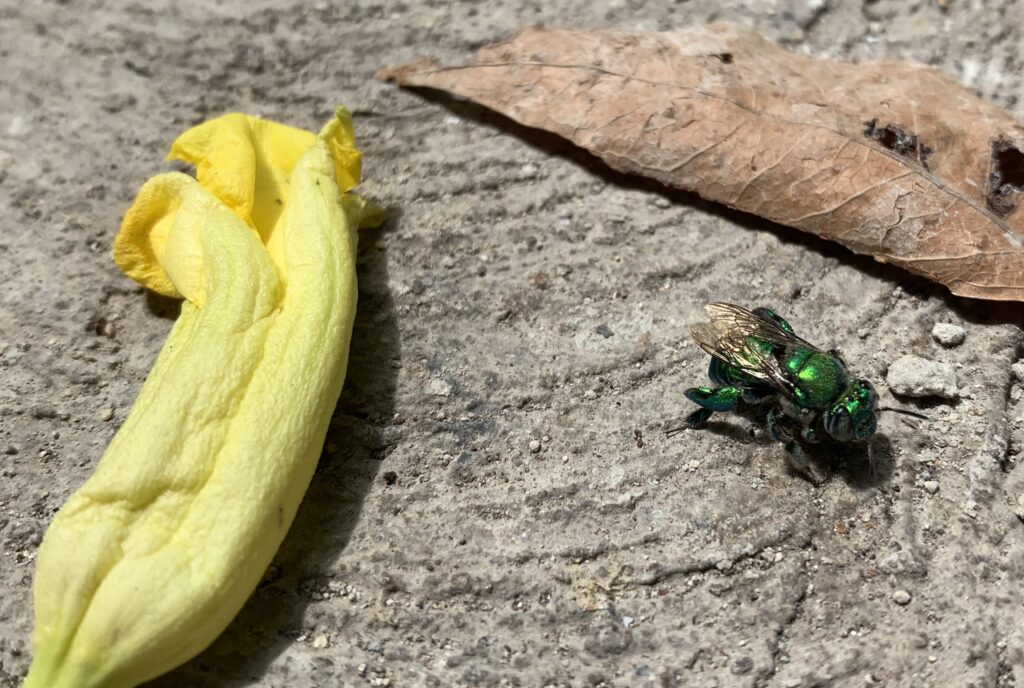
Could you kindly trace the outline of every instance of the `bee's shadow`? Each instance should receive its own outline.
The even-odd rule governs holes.
[[[819,446],[823,449],[831,450],[831,455],[821,451],[822,457],[832,469],[833,475],[839,475],[847,484],[856,489],[868,489],[886,484],[891,480],[895,465],[895,454],[893,442],[884,434],[878,433],[866,441],[859,443],[839,443],[833,441]]]
[[[816,444],[805,442],[801,443],[812,464],[812,472],[826,481],[838,477],[855,489],[868,489],[888,483],[892,476],[895,464],[895,454],[892,442],[886,435],[879,433],[866,442],[842,443],[828,438]],[[746,444],[753,443],[771,450],[776,450],[785,467],[780,466],[780,470],[787,470],[792,475],[816,483],[815,479],[798,471],[787,458],[783,445],[772,437],[766,428],[766,416],[771,404],[742,404],[731,413],[748,421],[750,425],[737,423],[729,420],[729,414],[716,414],[702,430]],[[760,428],[762,432],[755,432],[753,428]]]

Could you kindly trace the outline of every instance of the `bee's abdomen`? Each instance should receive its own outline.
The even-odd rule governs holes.
[[[794,394],[795,400],[802,406],[810,408],[821,409],[831,405],[843,392],[847,383],[847,376],[844,367],[836,357],[805,347],[796,347],[786,355],[783,364],[786,371],[794,382],[796,388]]]
[[[738,368],[729,364],[723,360],[713,356],[709,362],[708,376],[715,384],[730,386],[741,386],[748,385],[756,381],[755,379]]]

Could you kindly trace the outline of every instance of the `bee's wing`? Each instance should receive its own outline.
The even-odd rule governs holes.
[[[733,304],[721,302],[706,305],[705,309],[714,324],[744,337],[749,336],[754,336],[764,340],[782,345],[799,345],[818,350],[818,348],[791,332],[783,329],[776,321],[749,311]]]
[[[710,355],[717,357],[781,391],[791,391],[793,386],[781,368],[775,356],[765,352],[755,345],[757,339],[785,346],[798,345],[816,348],[794,334],[785,330],[775,321],[731,304],[723,303],[714,303],[705,307],[711,322],[695,324],[691,331],[696,343]]]

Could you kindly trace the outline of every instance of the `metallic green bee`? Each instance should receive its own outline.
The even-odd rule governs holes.
[[[711,321],[695,325],[691,332],[698,345],[712,355],[707,376],[720,387],[696,387],[686,390],[685,396],[702,407],[686,418],[685,426],[695,430],[704,427],[713,413],[732,410],[741,400],[747,403],[774,401],[767,417],[768,430],[775,439],[782,442],[796,469],[810,475],[808,458],[797,438],[814,444],[827,435],[840,442],[866,440],[876,431],[877,393],[868,381],[851,377],[838,351],[823,351],[796,335],[788,322],[768,308],[757,308],[752,312],[728,303],[714,303],[705,307]]]

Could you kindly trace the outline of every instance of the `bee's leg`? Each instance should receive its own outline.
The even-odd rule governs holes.
[[[759,307],[751,311],[755,314],[775,321],[779,326],[783,330],[790,333],[795,333],[792,327],[787,321],[772,310],[765,307]]]
[[[821,439],[821,433],[816,430],[811,426],[805,426],[801,432],[801,437],[806,441],[812,443],[818,443]]]
[[[777,393],[776,390],[766,387],[760,387],[749,386],[742,388],[741,397],[744,402],[748,404],[756,404],[761,402],[773,395]]]
[[[685,428],[694,429],[701,429],[705,427],[708,421],[715,411],[713,411],[706,409],[699,409],[686,417],[684,421]]]
[[[737,387],[728,386],[719,388],[703,387],[688,388],[683,394],[689,399],[702,407],[688,416],[685,422],[688,428],[695,429],[703,427],[714,412],[728,411],[734,408],[741,395],[741,390]]]
[[[787,418],[777,407],[770,410],[767,417],[767,425],[769,432],[774,439],[782,443],[787,452],[799,466],[803,467],[809,463],[805,454],[800,446],[797,442],[789,428],[785,427],[790,424]]]
[[[808,457],[803,448],[797,441],[791,431],[785,426],[789,425],[788,419],[777,407],[768,412],[767,425],[771,436],[783,444],[792,467],[816,486],[822,484],[823,479],[815,473]]]

